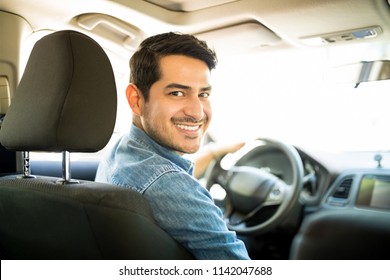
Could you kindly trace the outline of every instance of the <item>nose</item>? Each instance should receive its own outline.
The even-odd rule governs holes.
[[[199,121],[203,119],[205,115],[204,108],[205,105],[204,105],[202,100],[196,95],[189,98],[187,99],[186,104],[184,111],[185,115],[192,118],[197,121]]]

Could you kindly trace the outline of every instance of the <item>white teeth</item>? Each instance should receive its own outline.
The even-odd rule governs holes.
[[[200,127],[198,126],[189,126],[185,125],[177,124],[178,127],[182,129],[191,131],[195,131]]]

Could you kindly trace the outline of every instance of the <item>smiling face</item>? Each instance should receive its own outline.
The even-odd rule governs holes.
[[[188,153],[195,153],[200,147],[203,136],[208,128],[212,113],[209,98],[211,93],[210,78],[210,71],[206,63],[200,60],[181,55],[169,55],[160,59],[161,78],[151,86],[147,103],[140,92],[134,85],[130,85],[127,91],[127,95],[129,102],[134,114],[133,121],[137,126],[143,130],[158,143],[181,154]]]

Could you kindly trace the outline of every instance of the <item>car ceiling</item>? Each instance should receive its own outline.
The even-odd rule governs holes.
[[[263,0],[214,0],[210,1],[170,0],[85,0],[81,1],[71,0],[62,1],[40,0],[1,0],[0,10],[19,15],[29,23],[33,31],[71,29],[82,31],[94,37],[107,48],[126,57],[132,53],[142,39],[153,34],[169,31],[177,31],[195,34],[202,38],[212,41],[217,50],[221,47],[221,52],[259,50],[264,51],[294,47],[303,48],[310,47],[304,39],[326,34],[334,34],[342,39],[334,44],[345,45],[354,40],[341,38],[346,31],[375,27],[379,29],[381,34],[368,40],[379,44],[387,41],[390,37],[390,19],[389,3],[384,0],[282,0],[275,1]],[[388,56],[389,51],[385,48],[379,56]],[[245,40],[245,45],[241,44]]]

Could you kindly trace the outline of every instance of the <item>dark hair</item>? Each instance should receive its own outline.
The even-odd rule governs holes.
[[[145,100],[148,100],[149,90],[153,83],[160,79],[161,75],[160,65],[159,62],[162,57],[170,55],[184,55],[204,61],[210,70],[215,69],[217,62],[217,58],[214,50],[210,49],[207,45],[205,41],[200,40],[193,35],[170,32],[153,36],[146,39],[141,43],[137,51],[133,55],[130,60],[130,82],[135,84],[137,86],[144,96]]]

